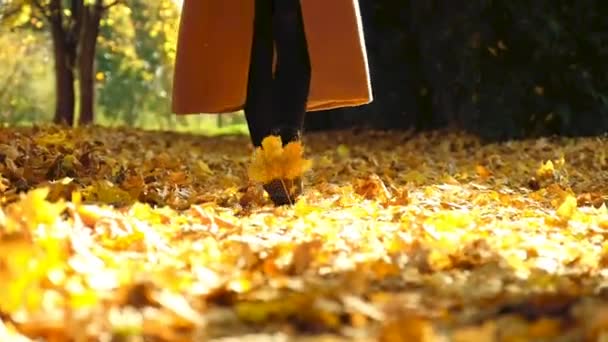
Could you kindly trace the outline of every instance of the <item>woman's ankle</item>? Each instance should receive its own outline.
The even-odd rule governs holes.
[[[289,126],[277,126],[271,130],[270,134],[276,136],[280,136],[283,146],[287,145],[288,143],[302,140],[302,129],[297,127]]]

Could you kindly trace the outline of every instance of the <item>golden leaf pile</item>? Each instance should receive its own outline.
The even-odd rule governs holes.
[[[95,341],[105,339],[119,341],[284,341],[596,341],[604,339],[608,330],[608,208],[607,138],[556,138],[485,144],[466,134],[438,132],[414,135],[402,132],[339,132],[306,134],[305,141],[311,160],[305,160],[300,142],[282,146],[279,137],[269,137],[251,159],[248,137],[210,137],[95,127],[71,129],[48,126],[28,128],[0,128],[0,341]],[[305,192],[293,206],[275,207],[257,187],[248,186],[247,176],[257,182],[301,176],[306,170]]]
[[[294,141],[290,142],[283,147],[280,136],[267,136],[262,142],[262,146],[257,148],[254,153],[253,158],[248,170],[249,177],[254,181],[262,183],[267,183],[273,180],[292,180],[300,176],[311,168],[312,161],[303,158],[303,148],[300,141]]]

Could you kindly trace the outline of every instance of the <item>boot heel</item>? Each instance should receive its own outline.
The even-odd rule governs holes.
[[[286,205],[293,205],[302,192],[303,187],[303,183],[301,178],[297,178],[294,180],[282,180],[276,179],[268,183],[263,185],[264,190],[266,191],[271,199],[275,205],[279,206]]]

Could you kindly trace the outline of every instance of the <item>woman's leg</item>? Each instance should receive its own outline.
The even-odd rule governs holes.
[[[311,68],[302,15],[300,0],[273,0],[274,8],[272,23],[272,32],[275,44],[277,56],[277,62],[274,76],[273,95],[273,110],[274,118],[273,133],[281,136],[284,144],[299,139],[303,129],[311,78]]]
[[[273,5],[271,0],[255,0],[255,10],[253,36],[248,81],[247,97],[244,110],[249,129],[251,140],[254,146],[260,146],[263,138],[271,133],[270,131],[273,126],[273,107],[272,102],[273,94],[273,76],[272,72],[273,56],[272,17]]]
[[[273,0],[274,8],[272,22],[272,30],[277,56],[272,95],[273,99],[273,117],[272,134],[280,135],[284,145],[290,142],[301,138],[309,93],[311,70],[300,5],[300,0]],[[293,204],[302,191],[303,184],[301,178],[290,180],[275,180],[263,186],[276,205]]]

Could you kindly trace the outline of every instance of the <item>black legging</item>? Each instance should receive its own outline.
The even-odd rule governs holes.
[[[249,73],[247,98],[244,109],[250,132],[252,143],[256,146],[260,146],[262,139],[269,134],[280,134],[285,144],[294,139],[297,132],[302,132],[310,85],[311,69],[300,4],[300,0],[255,0],[255,11],[253,40]],[[276,49],[277,58],[275,72],[273,78],[273,44]]]

